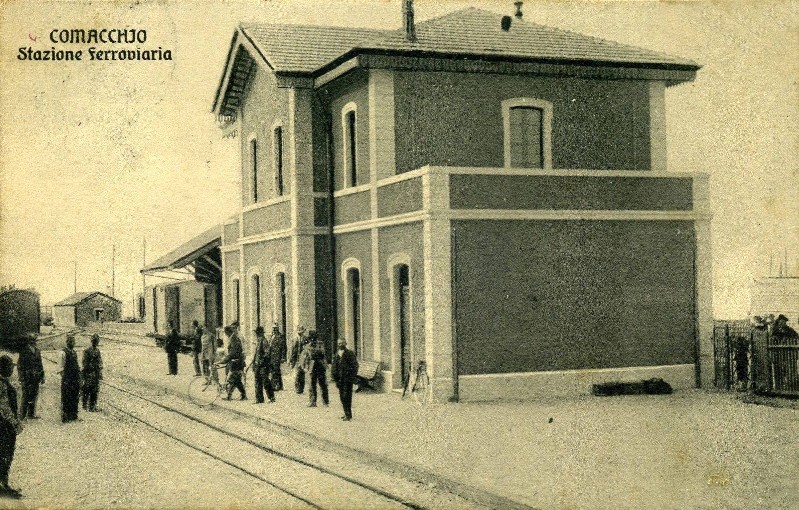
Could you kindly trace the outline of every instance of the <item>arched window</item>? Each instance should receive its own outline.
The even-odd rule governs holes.
[[[257,139],[253,136],[250,140],[249,144],[250,158],[250,169],[251,193],[252,203],[258,203],[258,144]]]
[[[355,259],[346,259],[342,265],[342,277],[344,281],[344,300],[345,308],[344,327],[345,338],[351,346],[358,357],[363,358],[362,304],[362,279],[360,267],[360,263]]]
[[[275,192],[276,196],[282,196],[284,193],[284,171],[283,164],[284,146],[283,127],[278,123],[273,126],[273,142],[272,146],[273,150],[273,160],[274,182]]]
[[[552,116],[553,111],[551,102],[529,98],[516,98],[503,101],[502,106],[504,129],[504,166],[516,168],[535,168],[552,169],[551,144]]]
[[[252,311],[252,328],[263,325],[262,321],[261,294],[261,280],[259,274],[253,274],[251,278],[251,289]]]
[[[232,282],[232,298],[234,305],[234,322],[240,323],[241,317],[241,303],[240,282],[238,278],[234,278]]]
[[[343,134],[342,141],[343,153],[344,183],[344,187],[353,187],[358,185],[358,172],[357,135],[357,108],[355,103],[351,102],[344,106],[342,110],[342,130]]]

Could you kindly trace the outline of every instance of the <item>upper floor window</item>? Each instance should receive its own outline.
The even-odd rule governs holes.
[[[254,203],[258,201],[258,150],[257,139],[253,138],[250,142],[251,177],[252,202]]]
[[[546,101],[526,98],[509,99],[502,102],[504,129],[504,167],[552,169],[551,153],[551,138],[552,104]]]
[[[356,107],[355,103],[348,103],[342,110],[344,166],[345,187],[351,187],[358,185],[358,168],[357,145],[357,120]]]
[[[273,130],[273,162],[276,196],[282,196],[284,192],[284,181],[283,158],[283,133],[282,126],[278,125]]]

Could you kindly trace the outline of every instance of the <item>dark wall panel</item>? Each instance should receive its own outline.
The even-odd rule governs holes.
[[[650,169],[650,162],[648,82],[636,80],[601,80],[531,76],[472,74],[445,72],[396,72],[395,79],[396,162],[399,173],[429,165],[452,166],[504,167],[503,121],[501,103],[505,99],[525,97],[547,100],[553,104],[552,145],[553,168],[600,169]]]
[[[694,232],[691,222],[669,221],[481,221],[453,221],[453,271],[457,340],[459,347],[459,374],[497,373],[683,364],[694,363]]]

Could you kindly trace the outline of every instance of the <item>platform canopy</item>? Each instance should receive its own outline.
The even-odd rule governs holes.
[[[141,269],[143,274],[178,280],[193,278],[200,282],[221,284],[221,226],[215,226],[184,243]]]

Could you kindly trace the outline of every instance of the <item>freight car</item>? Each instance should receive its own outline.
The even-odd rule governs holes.
[[[38,293],[32,290],[12,289],[0,292],[0,348],[9,349],[17,349],[24,339],[31,334],[38,334],[40,330],[40,299]]]

